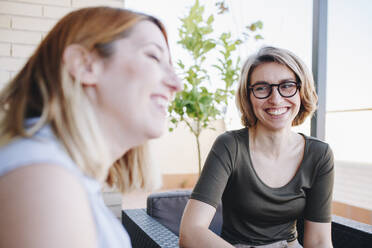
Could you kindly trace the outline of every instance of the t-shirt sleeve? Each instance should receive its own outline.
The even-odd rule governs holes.
[[[333,153],[329,146],[326,143],[326,148],[324,149],[324,153],[321,157],[317,164],[317,172],[314,179],[313,183],[311,187],[307,192],[306,203],[304,218],[310,221],[317,222],[331,222],[331,210],[333,190],[334,178],[334,160]]]
[[[216,208],[221,201],[221,198],[225,188],[230,175],[233,169],[233,165],[235,160],[236,154],[237,145],[234,136],[230,132],[226,132],[218,137],[214,143],[208,155],[206,160],[200,177],[191,195],[191,199],[199,200],[212,206]]]

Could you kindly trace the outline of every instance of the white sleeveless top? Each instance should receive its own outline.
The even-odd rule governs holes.
[[[130,238],[120,222],[106,206],[102,197],[101,186],[98,181],[86,175],[79,169],[66,152],[64,148],[54,135],[50,126],[46,126],[41,129],[31,138],[22,138],[13,140],[12,142],[3,147],[0,147],[0,177],[11,171],[24,166],[40,163],[64,167],[71,173],[77,177],[87,194],[94,219],[96,226],[96,230],[98,243],[98,247],[103,248],[124,248],[131,247]],[[31,119],[26,122],[27,125],[35,123],[36,119]]]

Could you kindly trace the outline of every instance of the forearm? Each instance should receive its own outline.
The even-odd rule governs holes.
[[[180,247],[185,248],[204,247],[208,248],[209,247],[213,248],[218,247],[229,248],[233,248],[234,246],[227,242],[207,228],[203,227],[193,227],[188,230],[189,231],[184,231],[180,232],[180,239],[179,243]]]
[[[307,243],[304,244],[304,248],[333,248],[333,247],[332,243],[328,242],[316,242],[318,243],[313,242],[309,244]]]
[[[331,248],[333,247],[332,243],[331,232],[331,223],[326,223],[314,222],[306,220],[305,219],[304,228],[305,226],[304,235],[304,248]]]

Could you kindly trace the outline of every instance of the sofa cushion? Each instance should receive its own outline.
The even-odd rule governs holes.
[[[156,193],[151,194],[147,199],[147,214],[155,219],[165,226],[175,234],[179,237],[179,232],[180,224],[183,212],[187,202],[190,198],[191,192],[190,190],[178,190],[166,192]],[[210,225],[209,229],[220,236],[222,224],[222,207],[220,203],[215,215]]]

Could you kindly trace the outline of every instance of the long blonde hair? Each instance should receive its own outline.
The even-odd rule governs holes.
[[[122,192],[135,188],[152,188],[152,182],[147,159],[146,145],[132,149],[112,165],[108,161],[108,146],[105,142],[91,104],[84,92],[78,78],[73,78],[67,71],[62,61],[63,53],[67,45],[78,44],[84,47],[89,51],[95,52],[103,58],[109,58],[114,52],[113,41],[128,36],[133,26],[141,20],[149,20],[156,24],[162,32],[167,42],[167,35],[163,26],[160,21],[150,16],[126,10],[106,7],[95,7],[81,9],[70,13],[61,19],[48,34],[18,74],[7,85],[0,94],[0,147],[6,144],[16,137],[29,137],[46,124],[50,124],[56,137],[60,140],[71,157],[83,172],[102,182],[106,181],[110,186],[115,186]],[[24,125],[26,118],[40,117],[35,125],[27,130]]]

